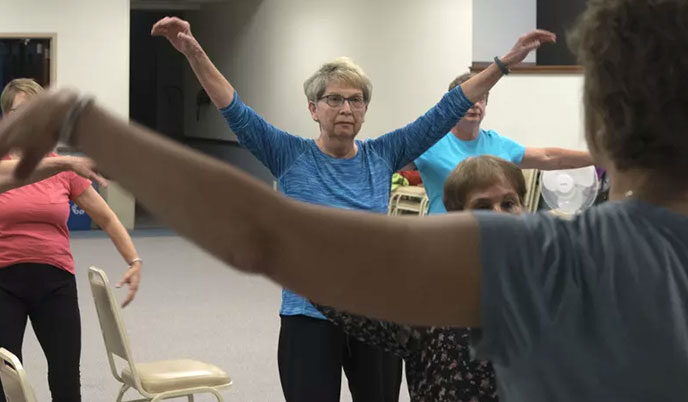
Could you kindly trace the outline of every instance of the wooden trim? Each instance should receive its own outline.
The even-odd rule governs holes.
[[[510,67],[511,73],[514,74],[579,74],[583,73],[583,67],[579,65],[537,65],[534,63],[520,63],[520,64]],[[493,62],[473,62],[469,68],[471,72],[475,72],[476,73],[481,71],[488,67]]]
[[[25,38],[32,39],[54,39],[57,35],[57,33],[19,33],[13,32],[15,33],[0,32],[0,38],[7,39],[21,39]]]
[[[21,39],[25,38],[32,39],[50,39],[50,53],[49,57],[50,63],[50,85],[55,85],[57,78],[56,74],[57,56],[57,32],[45,33],[33,33],[29,32],[25,33],[19,33],[15,32],[11,33],[4,32],[0,32],[0,39]]]

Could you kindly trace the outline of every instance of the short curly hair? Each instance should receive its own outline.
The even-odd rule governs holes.
[[[620,170],[635,168],[647,169],[669,175],[684,174],[688,169],[688,49],[688,0],[590,0],[587,9],[569,35],[569,44],[584,68],[585,79],[584,92],[586,139],[593,154],[609,160]]]
[[[316,103],[324,94],[329,83],[338,83],[352,86],[361,90],[366,104],[370,103],[372,95],[372,83],[361,67],[356,64],[348,57],[340,57],[322,65],[315,73],[304,82],[304,92],[308,101]]]

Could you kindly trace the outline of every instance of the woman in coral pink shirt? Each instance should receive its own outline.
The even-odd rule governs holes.
[[[11,175],[17,159],[9,155],[0,158],[0,345],[21,358],[23,337],[28,318],[45,353],[48,364],[48,379],[53,401],[70,402],[80,401],[80,379],[79,366],[81,343],[81,330],[77,294],[67,221],[69,214],[69,200],[73,201],[87,212],[91,217],[109,236],[129,267],[119,285],[127,283],[130,289],[124,304],[128,304],[136,293],[140,277],[141,261],[127,232],[113,212],[91,185],[91,179],[104,185],[104,180],[93,171],[93,164],[89,159],[51,154],[42,160],[37,171],[27,180],[18,183]],[[43,89],[35,82],[28,79],[18,79],[10,82],[3,91],[0,100],[3,114],[11,113]],[[0,401],[5,402],[4,394],[0,388]]]

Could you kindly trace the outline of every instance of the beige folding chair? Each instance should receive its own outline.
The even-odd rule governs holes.
[[[407,214],[424,215],[426,206],[425,199],[427,199],[424,187],[420,186],[400,186],[391,193],[388,215],[398,215]]]
[[[193,401],[193,394],[200,393],[211,393],[221,402],[225,401],[217,390],[233,385],[230,377],[221,369],[213,365],[189,359],[160,361],[145,363],[135,363],[130,348],[130,344],[121,315],[121,310],[113,294],[106,274],[101,270],[92,266],[89,270],[89,280],[100,324],[112,374],[122,385],[117,398],[117,402],[121,401],[128,388],[133,388],[146,398],[136,401],[148,401],[152,402],[175,397],[188,396],[188,401]],[[126,366],[119,372],[115,363],[114,355],[126,361]]]
[[[421,204],[421,208],[420,215],[423,216],[427,215],[428,214],[429,204],[429,199],[426,194],[422,199]]]
[[[27,376],[19,359],[13,354],[4,348],[0,348],[0,377],[7,402],[37,402],[31,386],[28,381]]]

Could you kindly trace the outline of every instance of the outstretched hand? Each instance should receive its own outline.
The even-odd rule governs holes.
[[[156,36],[164,36],[175,48],[177,50],[186,56],[191,55],[202,50],[200,45],[193,36],[190,29],[190,25],[188,22],[177,17],[164,17],[153,25],[151,32],[151,35]]]
[[[545,30],[539,30],[539,29],[530,32],[519,37],[516,43],[510,51],[500,59],[501,61],[508,66],[520,63],[525,59],[530,52],[538,48],[545,43],[556,43],[556,34]]]
[[[129,286],[128,295],[122,303],[122,307],[126,307],[134,299],[139,287],[141,272],[140,274],[141,266],[140,262],[135,262],[137,263],[132,264],[121,279],[115,286],[119,288],[125,285],[125,284]]]
[[[95,171],[96,166],[94,161],[89,158],[83,157],[70,157],[69,162],[70,170],[79,175],[96,183],[102,187],[107,187],[108,181]]]

